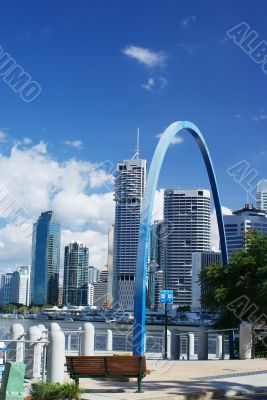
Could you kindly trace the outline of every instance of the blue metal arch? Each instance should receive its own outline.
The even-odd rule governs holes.
[[[155,193],[162,164],[167,150],[173,138],[180,130],[185,129],[193,136],[202,154],[208,175],[212,191],[217,218],[220,240],[223,265],[227,265],[228,261],[224,225],[219,195],[215,174],[211,158],[205,141],[199,129],[192,123],[188,121],[179,121],[171,124],[164,132],[159,141],[152,160],[149,172],[146,189],[142,205],[139,234],[136,271],[134,299],[134,316],[133,339],[133,354],[138,355],[144,355],[144,349],[145,324],[146,304],[146,274],[148,254],[148,250],[150,239],[151,220]]]

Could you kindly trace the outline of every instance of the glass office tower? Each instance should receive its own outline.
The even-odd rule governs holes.
[[[51,304],[55,306],[58,302],[59,273],[60,263],[60,245],[61,227],[53,211],[48,211],[42,213],[37,222],[33,226],[32,253],[31,284],[31,303],[35,305]]]
[[[65,247],[64,266],[64,273],[63,296],[63,304],[69,304],[78,306],[81,305],[87,305],[88,303],[87,299],[88,283],[89,255],[89,251],[88,247],[84,246],[82,242],[74,242]]]

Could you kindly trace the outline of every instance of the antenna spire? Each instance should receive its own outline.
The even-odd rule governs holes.
[[[138,126],[137,131],[137,141],[136,154],[137,158],[139,158],[140,150],[140,142],[139,144],[140,140],[140,131]]]
[[[133,157],[133,159],[135,158],[139,159],[140,149],[140,130],[138,126],[137,131],[137,144],[135,153]]]

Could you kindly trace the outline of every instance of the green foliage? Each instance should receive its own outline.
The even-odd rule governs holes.
[[[206,288],[205,293],[202,297],[202,304],[212,310],[221,310],[221,316],[215,326],[219,328],[236,327],[240,322],[249,319],[253,322],[262,314],[267,314],[267,235],[261,235],[254,231],[250,231],[246,237],[246,249],[240,251],[235,253],[230,260],[228,267],[216,265],[211,265],[202,272],[200,279],[202,287]]]
[[[35,306],[33,306],[29,308],[29,312],[33,314],[37,314],[40,310],[39,307]]]
[[[10,313],[8,314],[12,313],[17,310],[17,305],[10,303],[11,304],[7,304],[2,307],[1,310],[4,313]]]
[[[51,304],[45,304],[40,308],[45,309],[52,308],[55,306]]]
[[[28,312],[28,307],[24,305],[20,306],[17,310],[18,313],[23,314]]]
[[[80,395],[81,391],[75,384],[71,383],[62,384],[45,382],[38,382],[36,383],[32,383],[30,391],[30,395],[32,396],[33,400],[76,400],[80,399]]]

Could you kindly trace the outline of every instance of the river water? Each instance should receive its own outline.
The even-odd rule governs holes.
[[[37,319],[28,319],[0,318],[0,340],[9,339],[11,324],[18,323],[22,324],[26,333],[30,326],[42,324],[48,329],[51,323],[55,322],[59,324],[61,328],[64,332],[66,337],[66,350],[68,349],[75,353],[78,351],[80,334],[79,332],[83,330],[84,321],[45,320]],[[95,328],[95,350],[102,351],[106,349],[107,339],[107,330],[111,328],[113,335],[113,351],[125,351],[130,352],[132,349],[132,333],[133,325],[131,324],[108,323],[102,322],[92,322]],[[164,326],[162,325],[146,325],[146,348],[148,352],[161,353],[163,348]],[[186,354],[186,344],[187,340],[186,333],[191,332],[197,333],[198,326],[180,325],[181,326],[173,325],[167,327],[171,331],[175,330],[176,334],[181,335],[181,339],[182,353]],[[209,352],[212,353],[215,351],[215,336],[209,335]],[[197,335],[195,335],[195,352],[197,352]],[[70,339],[67,338],[71,332]]]

